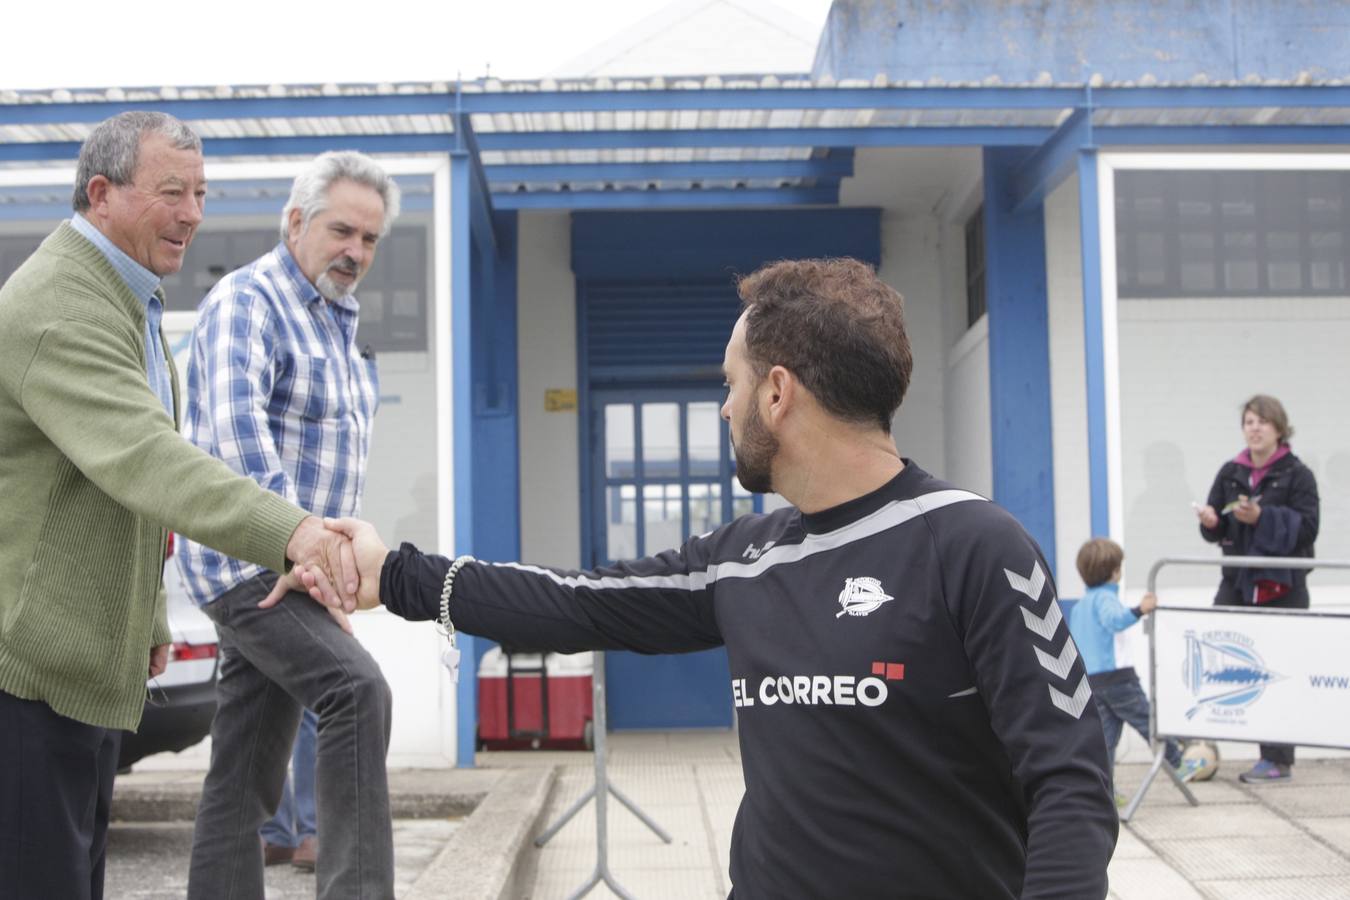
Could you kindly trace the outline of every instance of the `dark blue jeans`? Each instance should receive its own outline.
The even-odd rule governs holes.
[[[1095,703],[1101,719],[1108,752],[1114,762],[1115,749],[1120,739],[1124,724],[1129,724],[1147,741],[1149,737],[1149,701],[1133,668],[1127,668],[1091,675],[1090,682]],[[1180,764],[1182,757],[1180,745],[1168,739],[1164,746],[1166,760],[1174,767]]]

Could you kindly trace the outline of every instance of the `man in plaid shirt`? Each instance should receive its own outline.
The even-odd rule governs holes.
[[[220,280],[199,307],[188,369],[187,438],[243,474],[321,516],[352,516],[359,512],[378,390],[375,360],[357,341],[359,305],[352,292],[373,261],[377,246],[399,212],[399,187],[372,159],[355,152],[323,153],[296,178],[280,220],[281,241],[271,252]],[[393,897],[393,850],[385,759],[390,735],[391,695],[378,665],[353,637],[343,616],[335,617],[297,593],[271,611],[256,608],[275,582],[276,574],[185,540],[177,557],[189,592],[218,627],[221,657],[210,766],[196,820],[188,897],[263,897],[263,861],[258,828],[277,808],[302,710],[311,708],[320,718],[317,757],[317,815],[322,828],[317,867],[318,897]]]

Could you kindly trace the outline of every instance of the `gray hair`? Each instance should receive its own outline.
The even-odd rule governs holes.
[[[91,206],[87,185],[95,176],[102,175],[115,185],[121,186],[133,183],[138,161],[139,151],[143,138],[154,133],[166,137],[176,149],[202,152],[201,138],[181,121],[165,113],[146,111],[127,111],[109,118],[98,124],[84,142],[79,155],[72,205],[76,212],[86,212]]]
[[[300,209],[302,216],[302,230],[308,227],[310,220],[327,207],[329,190],[335,182],[345,179],[371,188],[381,196],[385,210],[380,236],[387,235],[399,213],[401,192],[397,184],[375,160],[357,151],[329,151],[320,155],[303,171],[294,180],[290,196],[281,213],[279,232],[282,241],[289,237],[289,220],[292,209]]]

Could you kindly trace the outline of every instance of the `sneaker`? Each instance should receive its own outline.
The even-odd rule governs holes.
[[[1257,762],[1251,769],[1239,775],[1239,779],[1245,783],[1265,783],[1288,780],[1292,777],[1290,767],[1263,759]]]
[[[1175,769],[1176,774],[1183,783],[1191,782],[1205,767],[1205,760],[1197,758],[1188,758],[1183,760]]]

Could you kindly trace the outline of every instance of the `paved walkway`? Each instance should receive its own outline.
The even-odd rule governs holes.
[[[1123,826],[1110,871],[1111,897],[1120,900],[1284,900],[1350,899],[1350,757],[1314,759],[1302,752],[1291,783],[1257,786],[1240,784],[1236,775],[1249,766],[1255,748],[1224,746],[1224,763],[1214,780],[1192,786],[1201,806],[1192,809],[1167,779],[1157,779],[1131,822]],[[732,820],[743,789],[736,738],[730,733],[657,733],[611,735],[611,780],[675,838],[667,846],[616,801],[609,804],[609,869],[622,887],[641,900],[668,898],[725,898],[729,885],[726,869]],[[593,806],[589,804],[542,849],[527,849],[524,861],[534,867],[530,900],[565,898],[589,879],[596,861]],[[559,765],[558,779],[541,823],[550,823],[592,784],[591,756],[578,753],[496,753],[479,753],[480,767]],[[1118,774],[1121,788],[1133,790],[1146,770],[1140,745],[1127,754]],[[601,886],[588,897],[616,896]]]
[[[1294,780],[1286,784],[1247,786],[1236,779],[1256,755],[1254,746],[1223,744],[1224,761],[1215,780],[1192,785],[1201,805],[1191,809],[1168,779],[1157,779],[1130,823],[1123,826],[1109,872],[1114,900],[1309,900],[1350,898],[1350,753],[1301,750]],[[478,754],[475,770],[391,770],[391,797],[397,819],[396,836],[400,896],[415,900],[451,898],[565,898],[589,881],[597,863],[594,805],[589,803],[540,850],[529,842],[593,785],[593,756],[576,752],[492,752]],[[609,802],[608,864],[615,881],[639,900],[722,900],[729,889],[727,867],[732,821],[743,790],[738,744],[730,732],[624,733],[610,737],[610,777],[615,785],[674,838],[666,845],[617,801]],[[186,846],[203,772],[150,770],[118,778],[109,897],[180,897],[186,874]],[[1120,789],[1133,791],[1146,769],[1144,744],[1129,734],[1117,776]],[[297,876],[268,886],[278,896],[304,896],[311,882]],[[615,896],[602,885],[587,897]]]

